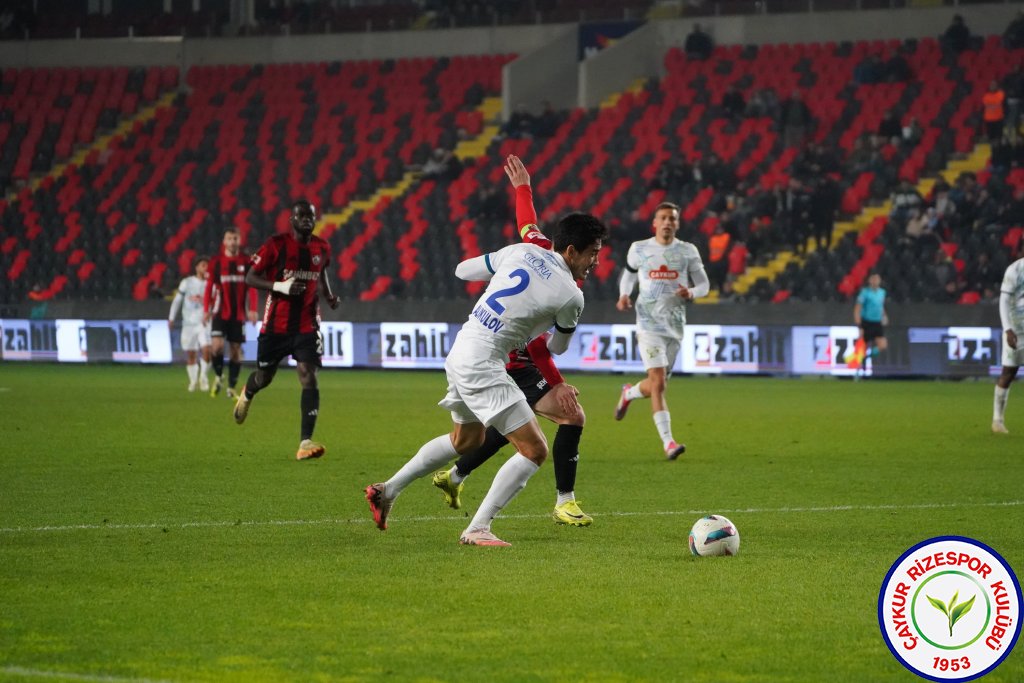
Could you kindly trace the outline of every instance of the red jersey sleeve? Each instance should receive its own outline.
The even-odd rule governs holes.
[[[524,242],[536,245],[546,249],[552,249],[552,242],[537,228],[537,216],[533,203],[531,186],[527,185],[516,186],[516,211],[517,227],[521,238]]]
[[[250,258],[250,268],[256,273],[265,277],[268,268],[277,260],[275,240],[271,239],[265,242]]]
[[[539,336],[527,345],[526,350],[531,359],[549,385],[552,386],[563,383],[564,379],[555,365],[550,352],[547,347],[547,334]]]

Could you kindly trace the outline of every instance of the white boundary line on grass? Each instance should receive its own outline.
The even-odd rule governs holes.
[[[141,523],[85,524],[54,526],[20,527],[0,527],[0,533],[37,533],[88,530],[136,530],[159,529],[220,528],[238,526],[304,526],[358,524],[372,523],[368,516],[354,519],[202,521],[171,523]],[[917,510],[930,509],[951,509],[981,507],[1015,507],[1024,506],[1024,500],[1017,501],[907,504],[851,505],[805,507],[749,508],[717,509],[720,514],[777,514],[861,511]],[[708,515],[708,510],[662,511],[615,511],[595,514],[596,517],[675,516]],[[464,516],[432,516],[392,517],[393,522],[414,522],[455,521],[465,520]],[[501,515],[505,519],[547,519],[549,514]]]
[[[69,672],[32,669],[15,666],[0,666],[0,673],[26,677],[30,677],[103,683],[169,683],[171,682],[158,679],[134,678],[100,675],[85,674]]]

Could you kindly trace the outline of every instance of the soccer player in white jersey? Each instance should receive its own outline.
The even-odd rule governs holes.
[[[685,303],[708,294],[709,281],[697,249],[694,245],[675,238],[679,223],[679,207],[671,203],[661,203],[656,208],[653,220],[654,237],[633,243],[628,250],[625,268],[620,279],[618,310],[625,311],[633,307],[631,296],[638,282],[639,290],[635,305],[637,317],[637,341],[647,377],[635,385],[624,384],[615,412],[615,420],[622,420],[631,401],[650,397],[654,423],[668,459],[672,461],[685,451],[685,445],[675,440],[672,432],[670,415],[665,398],[666,385],[680,349],[686,318]]]
[[[183,279],[179,285],[171,305],[168,322],[172,329],[180,309],[182,317],[181,346],[186,355],[186,368],[189,379],[188,392],[194,392],[197,388],[204,392],[209,390],[208,374],[211,352],[211,332],[210,325],[204,321],[203,303],[209,259],[201,257],[194,262],[194,274]]]
[[[1002,360],[1002,370],[995,387],[992,431],[996,433],[1009,433],[1004,424],[1004,414],[1010,386],[1024,362],[1024,258],[1015,261],[1007,268],[1000,289],[999,311],[1004,337]]]
[[[585,279],[595,265],[608,229],[595,217],[575,212],[560,219],[553,237],[553,251],[530,244],[513,244],[497,252],[462,261],[455,270],[461,280],[490,281],[454,341],[445,363],[449,390],[439,405],[452,413],[453,430],[428,442],[389,480],[365,487],[366,498],[378,528],[385,531],[392,504],[405,487],[463,454],[482,446],[486,428],[493,426],[514,445],[518,451],[500,468],[481,505],[458,541],[464,545],[509,546],[491,532],[491,521],[513,499],[548,456],[548,445],[525,395],[504,369],[510,351],[555,327],[547,346],[555,355],[565,352],[583,309],[583,295],[575,280]]]

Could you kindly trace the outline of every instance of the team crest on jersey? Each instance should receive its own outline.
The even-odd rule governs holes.
[[[670,270],[668,266],[663,264],[657,269],[649,270],[649,276],[651,280],[664,280],[677,279],[679,275],[678,270]]]
[[[245,267],[243,264],[239,264],[235,267],[237,268],[237,272],[242,273],[245,271]]]
[[[312,258],[312,263],[315,267],[319,265],[321,261],[321,257],[318,255],[313,255]]]

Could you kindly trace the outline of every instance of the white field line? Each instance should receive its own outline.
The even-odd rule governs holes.
[[[129,678],[113,676],[84,674],[69,672],[32,669],[15,666],[2,666],[0,670],[0,674],[4,674],[29,678],[38,678],[87,682],[94,683],[170,683],[162,680],[139,678]]]
[[[761,508],[740,508],[708,510],[616,511],[593,514],[596,517],[679,516],[703,515],[712,512],[723,514],[768,514],[829,513],[851,511],[885,511],[938,509],[1017,507],[1024,506],[1024,500],[1016,501],[903,504],[856,505]],[[366,524],[371,522],[369,515],[353,519],[332,518],[315,520],[260,520],[204,521],[157,523],[122,523],[88,524],[23,527],[0,527],[1,534],[60,532],[86,530],[127,530],[172,529],[279,526],[308,526]],[[442,516],[390,517],[389,521],[408,523],[414,522],[465,521],[465,516],[452,514]],[[549,514],[517,514],[500,516],[506,519],[547,519]]]

